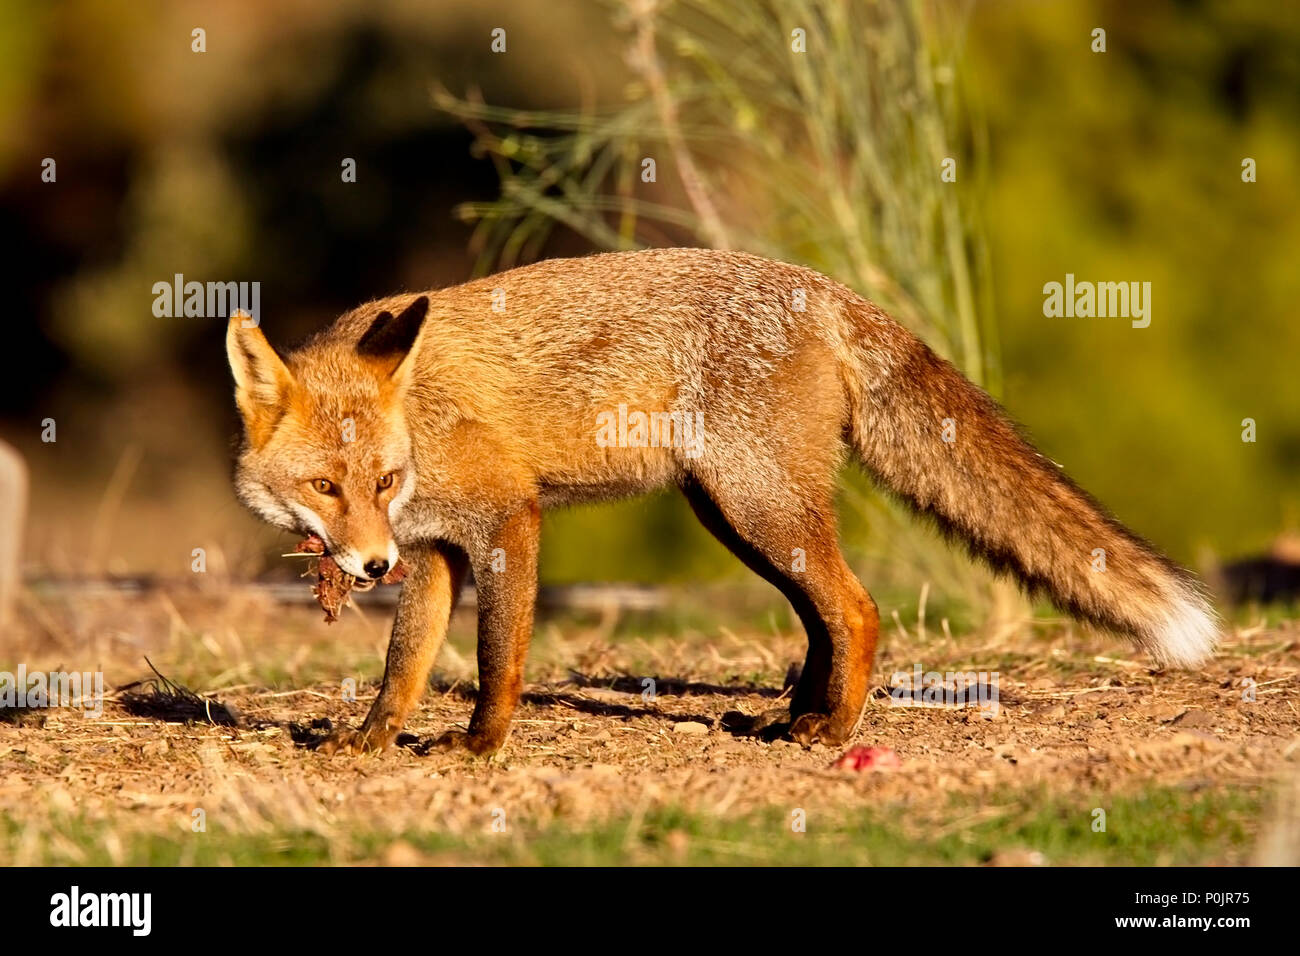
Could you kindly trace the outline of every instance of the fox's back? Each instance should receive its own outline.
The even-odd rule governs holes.
[[[698,249],[656,249],[543,261],[430,293],[429,319],[420,344],[421,377],[429,381],[458,379],[458,369],[488,365],[508,371],[517,387],[603,403],[637,397],[675,401],[699,399],[698,390],[727,383],[738,389],[750,388],[803,346],[833,349],[840,340],[839,312],[854,293],[813,271],[743,253]],[[409,295],[369,303],[340,318],[329,335],[355,342],[380,310],[400,308]]]

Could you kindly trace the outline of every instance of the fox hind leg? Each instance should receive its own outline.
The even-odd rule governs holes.
[[[709,531],[748,567],[779,590],[791,604],[804,627],[808,640],[807,655],[789,707],[762,715],[753,731],[761,731],[785,717],[785,722],[804,713],[812,711],[814,702],[824,698],[826,685],[829,679],[831,636],[822,618],[789,567],[792,562],[772,560],[755,547],[733,527],[722,510],[699,484],[692,483],[684,486],[684,492],[696,516]]]
[[[831,493],[813,495],[815,501],[792,500],[791,494],[759,496],[764,504],[757,507],[752,491],[705,485],[693,479],[684,484],[684,493],[701,522],[749,567],[780,590],[792,604],[806,630],[809,644],[805,664],[790,705],[790,738],[808,746],[819,741],[833,747],[848,739],[856,728],[864,708],[879,628],[878,608],[845,563],[838,545]],[[796,548],[803,552],[803,562],[795,564]],[[773,508],[772,501],[786,501],[785,505]]]

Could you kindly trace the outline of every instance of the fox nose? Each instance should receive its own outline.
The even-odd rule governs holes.
[[[377,559],[372,559],[364,564],[363,568],[367,575],[372,579],[379,579],[388,571],[389,567],[387,560]]]

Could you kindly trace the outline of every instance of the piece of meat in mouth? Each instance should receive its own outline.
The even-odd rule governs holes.
[[[317,555],[317,579],[312,589],[313,593],[325,614],[325,621],[330,624],[339,619],[342,609],[350,603],[349,593],[352,589],[369,590],[375,583],[392,584],[400,582],[406,576],[406,569],[400,560],[377,582],[367,580],[359,582],[358,578],[344,571],[328,552],[322,537],[310,533],[295,549],[297,553]]]

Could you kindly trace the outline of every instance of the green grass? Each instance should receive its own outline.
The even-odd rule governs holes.
[[[1028,790],[982,805],[969,798],[952,799],[943,814],[945,823],[932,825],[910,813],[906,806],[883,806],[827,822],[810,813],[805,833],[792,832],[790,811],[776,808],[746,818],[717,818],[670,809],[654,812],[635,822],[622,818],[588,829],[516,827],[503,832],[458,836],[435,832],[352,832],[341,842],[313,833],[289,831],[253,835],[227,832],[214,824],[207,833],[173,832],[135,835],[121,842],[125,865],[317,865],[374,861],[397,839],[410,845],[432,863],[584,866],[619,865],[974,865],[988,862],[997,853],[1019,850],[1040,852],[1047,863],[1058,865],[1198,865],[1246,861],[1265,801],[1260,791],[1152,788],[1133,795],[1071,801]],[[74,817],[51,821],[51,829],[36,836],[44,863],[113,864],[104,837],[119,828],[107,822]],[[0,858],[12,859],[19,840],[30,840],[11,819],[0,821]],[[1092,832],[1094,807],[1106,809],[1106,832]],[[55,831],[82,851],[76,859],[50,837]]]

